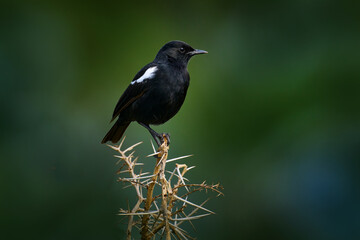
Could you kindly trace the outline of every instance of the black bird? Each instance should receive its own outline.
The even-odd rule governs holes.
[[[107,141],[118,142],[131,122],[136,121],[147,129],[153,137],[158,145],[163,141],[163,135],[158,133],[151,129],[149,125],[157,125],[165,123],[175,115],[179,110],[184,102],[189,84],[190,78],[187,68],[188,63],[191,57],[195,55],[208,53],[206,51],[195,49],[186,43],[181,41],[172,41],[165,44],[159,51],[153,61],[145,66],[137,73],[132,81],[120,98],[115,108],[111,122],[117,117],[117,121],[103,139],[101,143],[106,143]],[[169,135],[166,135],[169,141]]]

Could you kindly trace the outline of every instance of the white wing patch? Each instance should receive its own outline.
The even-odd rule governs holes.
[[[131,84],[140,83],[147,79],[150,79],[154,77],[156,72],[159,69],[155,66],[153,67],[152,67],[146,70],[144,74],[139,78],[131,82]]]

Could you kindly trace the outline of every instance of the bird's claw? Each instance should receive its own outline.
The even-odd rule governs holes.
[[[163,133],[156,136],[158,137],[155,139],[158,145],[159,146],[161,146],[164,142],[166,137],[167,146],[168,145],[170,144],[170,134],[168,133]]]
[[[170,143],[170,134],[168,133],[162,133],[162,144],[164,142],[164,138],[166,138],[167,142],[167,145],[171,144]]]

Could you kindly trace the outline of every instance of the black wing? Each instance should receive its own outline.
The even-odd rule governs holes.
[[[135,101],[139,98],[144,95],[144,94],[147,90],[149,85],[144,82],[143,82],[141,83],[130,84],[120,98],[114,110],[113,115],[111,122],[112,121],[125,109]],[[133,81],[140,78],[144,74],[147,69],[157,65],[154,63],[150,63],[145,66],[137,73],[132,81]]]

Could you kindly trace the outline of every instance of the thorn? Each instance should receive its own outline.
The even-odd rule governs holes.
[[[167,163],[170,162],[175,161],[181,159],[187,158],[190,157],[194,156],[192,155],[187,155],[185,156],[178,157],[176,158],[170,159],[166,161]]]
[[[151,157],[159,154],[161,152],[155,152],[153,153],[146,156],[147,157]]]
[[[186,185],[182,176],[180,172],[179,167],[176,168],[179,175],[179,177],[180,179],[183,184],[184,185]],[[185,186],[184,186],[186,190],[187,190],[188,193],[189,191],[189,189]]]
[[[112,146],[114,145],[107,144],[106,145],[114,150],[118,151],[118,147]]]
[[[196,167],[197,166],[192,166],[187,169],[188,171]]]
[[[199,209],[200,208],[195,208],[191,213],[186,216],[187,217],[189,217],[196,213]],[[210,199],[209,197],[208,199],[207,199],[203,202],[199,205],[202,206],[206,204]],[[180,221],[182,222],[179,222],[178,226],[182,224],[184,222]],[[191,224],[191,221],[190,222]]]
[[[139,142],[129,147],[125,150],[122,152],[126,153],[126,152],[131,150],[135,147],[143,143],[142,141],[140,142]]]
[[[156,203],[156,201],[153,201],[154,204],[157,210],[159,211],[159,209]]]
[[[119,215],[131,216],[140,215],[138,216],[145,215],[149,215],[154,214],[160,212],[158,211],[153,211],[149,212],[145,212],[135,213],[130,212],[126,213],[120,213],[116,215]]]
[[[167,172],[172,174],[170,176],[168,182],[171,182],[171,180],[175,173],[176,169],[175,167],[173,171],[174,172],[167,171]]]
[[[150,142],[152,146],[153,151],[156,152],[155,148],[151,139],[150,138]]]
[[[204,214],[195,216],[180,218],[173,219],[171,217],[170,220],[175,221],[187,221],[199,219],[207,216],[212,215],[212,213],[208,213]]]
[[[142,176],[150,173],[151,172],[147,172],[143,173],[141,173],[137,176]]]
[[[132,151],[128,156],[129,159],[133,157],[133,155],[135,152],[136,151]]]
[[[152,175],[139,177],[131,178],[119,178],[120,181],[129,181],[141,179],[150,178],[156,175],[154,174]]]
[[[165,171],[170,174],[172,175],[170,176],[168,181],[170,182],[170,181],[173,175],[174,176],[175,176],[179,178],[180,177],[176,174],[174,173],[176,172],[171,172],[167,170]],[[182,178],[186,181],[188,181],[190,180],[184,177]],[[176,168],[173,170],[176,171]]]
[[[132,162],[135,166],[137,161],[138,161],[139,157],[136,157]]]
[[[212,214],[216,214],[215,213],[205,208],[195,204],[191,202],[181,198],[176,195],[173,195],[175,198],[188,204],[203,210],[208,212]]]
[[[191,220],[189,220],[189,222],[193,228],[194,230],[195,232],[196,230],[196,229]],[[185,217],[190,217],[188,216],[184,213],[183,213]]]
[[[119,151],[120,149],[121,148],[123,144],[125,139],[126,139],[126,136],[124,136],[118,147]]]
[[[183,207],[186,207],[186,202],[183,202]],[[186,196],[185,200],[189,199],[188,198],[188,196]]]

